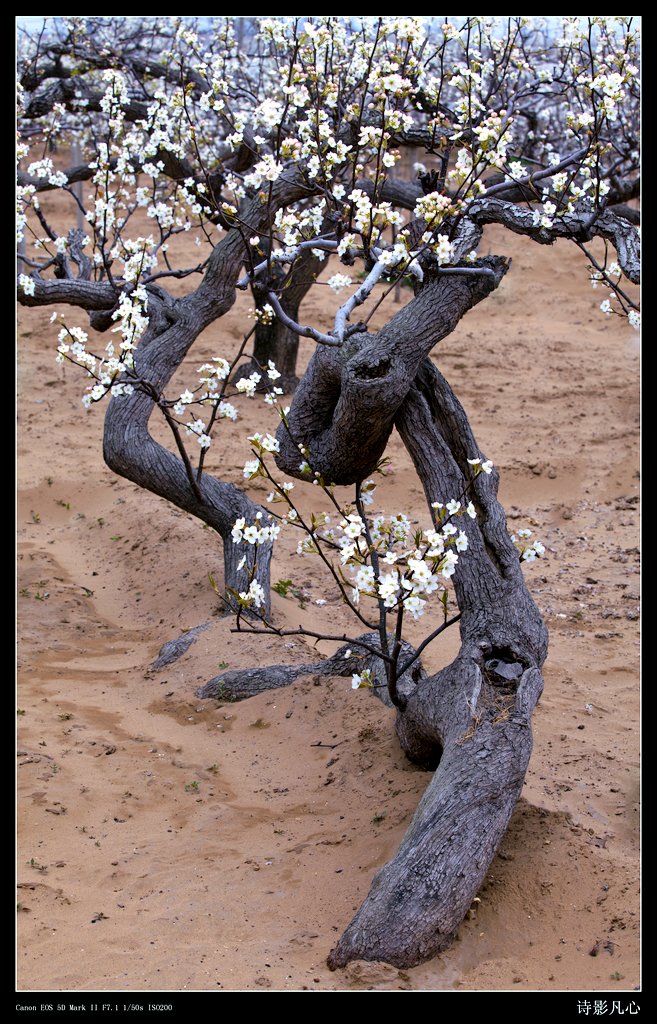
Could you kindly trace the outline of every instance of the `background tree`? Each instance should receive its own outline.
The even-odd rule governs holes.
[[[281,470],[303,481],[309,468],[327,483],[360,485],[376,467],[396,426],[413,460],[429,504],[466,492],[472,481],[471,459],[485,460],[456,396],[429,356],[473,305],[488,298],[510,268],[505,257],[477,255],[484,225],[496,222],[543,245],[569,238],[585,252],[594,285],[607,289],[601,311],[640,323],[629,282],[639,281],[638,236],[629,202],[638,196],[638,36],[630,18],[568,18],[559,23],[470,17],[457,25],[410,18],[327,19],[217,19],[211,26],[156,20],[59,18],[20,49],[19,182],[20,302],[84,308],[95,331],[117,334],[102,356],[88,352],[88,332],[64,322],[59,335],[59,358],[79,363],[92,378],[85,404],[108,398],[103,452],[110,468],[204,520],[224,539],[225,585],[232,605],[257,582],[264,616],[269,615],[269,557],[278,526],[241,491],[206,471],[205,456],[219,419],[236,414],[229,397],[265,386],[275,402],[276,372],[268,360],[282,361],[287,387],[295,385],[295,336],[312,337],[318,345],[277,436],[266,441]],[[530,714],[541,691],[548,636],[524,580],[497,496],[497,473],[479,474],[471,485],[477,519],[467,523],[467,553],[453,573],[462,644],[456,661],[433,677],[416,667],[393,691],[399,739],[411,760],[436,771],[397,856],[376,876],[369,896],[329,958],[335,968],[359,956],[409,966],[433,955],[450,942],[488,868],[518,796],[531,750]],[[233,306],[236,288],[251,288],[258,307],[237,359],[205,365],[195,390],[169,397],[165,390],[201,332]],[[302,323],[300,302],[327,258],[361,270],[360,282],[340,270],[327,281],[336,292],[349,288],[331,327]],[[404,278],[412,281],[415,296],[376,333],[354,315],[383,281],[387,284],[375,306]],[[55,187],[69,192],[72,214],[84,213],[85,227],[59,233],[42,210],[39,195]],[[283,667],[222,679],[239,696],[291,681],[297,671]],[[175,265],[173,239],[193,226],[200,233],[197,265]],[[154,440],[148,424],[158,409],[171,431],[170,449]],[[53,159],[54,151],[75,142],[81,159],[62,170]],[[405,149],[425,153],[415,179],[402,176]],[[258,546],[233,533],[239,520],[259,524]],[[254,330],[257,338],[251,364],[233,372]],[[600,261],[586,245],[596,236],[613,246]],[[380,672],[385,642],[372,656],[371,673]],[[188,279],[191,287],[182,294],[171,283]]]

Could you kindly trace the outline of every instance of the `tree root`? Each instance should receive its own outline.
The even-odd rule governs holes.
[[[363,650],[358,654],[358,641],[368,645],[376,645],[379,640],[378,633],[363,634],[349,645],[345,644],[332,656],[320,661],[295,665],[279,665],[229,671],[214,677],[195,692],[195,696],[202,699],[215,699],[227,701],[240,701],[266,691],[290,685],[297,679],[310,674],[326,677],[347,676],[369,669],[374,683],[373,693],[389,707],[393,706],[388,695],[384,664],[381,659]],[[398,680],[398,691],[408,698],[415,689],[419,681],[427,676],[419,660]],[[404,642],[401,655],[408,659],[414,652],[412,646]]]
[[[156,671],[168,666],[180,658],[189,648],[195,641],[201,633],[210,627],[211,622],[207,622],[188,630],[179,637],[165,643],[160,650],[157,659],[150,664],[149,669],[152,671]]]

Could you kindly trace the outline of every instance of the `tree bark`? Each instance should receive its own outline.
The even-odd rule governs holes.
[[[253,577],[264,589],[267,614],[270,606],[269,569],[272,544],[258,545],[256,562],[256,547],[245,542],[233,543],[231,533],[235,521],[242,516],[247,522],[253,522],[258,511],[268,521],[267,513],[235,485],[222,481],[206,472],[193,485],[183,460],[153,439],[147,426],[157,403],[147,394],[137,388],[130,396],[111,397],[106,411],[103,444],[104,458],[110,469],[140,486],[166,499],[212,527],[223,539],[225,600],[228,607],[235,611],[239,605],[232,591],[239,593],[247,590]],[[149,302],[150,324],[135,353],[135,372],[141,380],[153,386],[157,394],[161,394],[203,328],[207,325],[204,318],[192,311],[181,313],[174,305],[168,306],[152,295]]]
[[[370,893],[327,960],[333,970],[355,959],[383,960],[399,967],[413,966],[436,955],[450,944],[481,884],[506,829],[521,790],[532,747],[531,714],[544,686],[540,670],[547,652],[547,634],[539,613],[525,586],[517,554],[504,527],[504,514],[496,499],[497,477],[480,475],[474,483],[479,519],[467,524],[468,550],[459,560],[453,581],[460,610],[461,649],[457,658],[442,672],[419,681],[395,725],[402,746],[411,760],[437,770],[422,799],[398,853],[373,879]],[[395,421],[421,478],[428,501],[459,495],[469,477],[467,457],[481,456],[462,408],[438,370],[426,361]]]
[[[224,572],[227,605],[234,609],[239,605],[231,591],[244,592],[253,578],[263,587],[265,598],[261,613],[270,614],[269,568],[272,544],[250,545],[246,542],[234,543],[231,536],[232,527],[239,517],[253,523],[257,512],[263,512],[263,522],[269,521],[266,511],[249,499],[240,489],[205,472],[193,483],[183,460],[156,442],[150,434],[148,424],[156,404],[149,394],[138,388],[130,395],[110,398],[106,413],[104,436],[104,458],[109,467],[118,474],[161,496],[210,525],[223,538]],[[202,281],[194,293],[175,301],[161,288],[149,286],[149,325],[135,352],[135,373],[155,395],[161,395],[201,332],[228,311],[234,303],[236,283],[243,263],[244,247],[242,233],[234,228],[215,246]],[[244,232],[264,232],[279,206],[305,195],[308,190],[300,181],[289,179],[275,184],[268,204],[260,193],[244,207],[241,215]]]
[[[587,241],[596,236],[601,236],[611,241],[616,248],[619,264],[629,280],[636,284],[640,283],[640,237],[634,225],[608,208],[597,211],[587,208],[556,218],[549,229],[534,222],[534,215],[531,210],[497,198],[484,196],[473,201],[467,210],[467,218],[482,226],[489,223],[499,223],[515,233],[526,235],[539,243],[551,245],[559,238],[568,238],[580,241]]]
[[[483,880],[503,836],[521,790],[532,747],[531,715],[542,690],[541,667],[547,654],[547,632],[524,582],[519,557],[508,535],[504,513],[497,499],[498,474],[479,474],[471,488],[479,518],[458,520],[468,539],[468,549],[459,560],[453,582],[460,611],[461,648],[455,660],[441,672],[428,677],[417,660],[402,680],[403,709],[397,711],[396,732],[409,759],[435,773],[396,855],[374,878],[368,896],[327,959],[330,969],[337,969],[356,959],[381,960],[403,968],[417,965],[441,952],[451,943]],[[473,475],[467,458],[483,458],[464,411],[445,379],[428,359],[424,359],[393,418],[422,481],[428,503],[460,496]],[[302,674],[348,674],[370,666],[376,683],[386,680],[381,659],[344,659],[345,648],[324,662],[226,673],[199,690],[196,696],[236,699],[291,683]],[[385,685],[373,691],[388,703]],[[376,633],[359,639],[375,644]]]
[[[339,648],[335,654],[321,661],[294,665],[262,666],[254,669],[232,670],[214,677],[195,692],[195,696],[202,699],[211,698],[228,701],[240,701],[265,691],[290,685],[299,678],[306,675],[314,675],[322,677],[347,676],[369,669],[376,684],[376,695],[389,707],[393,706],[388,694],[384,662],[379,658],[358,647],[359,641],[371,647],[380,641],[377,633],[368,633]],[[398,692],[406,696],[413,691],[418,680],[426,675],[419,661],[398,679]],[[410,644],[402,641],[402,657],[408,658],[415,653]]]
[[[485,274],[460,277],[437,274],[429,279],[417,296],[374,335],[362,332],[351,335],[340,348],[318,347],[296,392],[286,425],[282,423],[277,432],[280,448],[276,461],[281,471],[303,479],[298,444],[303,444],[308,451],[308,463],[327,483],[344,484],[364,480],[374,469],[384,451],[393,426],[394,417],[407,394],[421,361],[441,339],[450,334],[466,312],[495,289],[508,269],[508,262],[500,257],[488,257],[478,262]]]

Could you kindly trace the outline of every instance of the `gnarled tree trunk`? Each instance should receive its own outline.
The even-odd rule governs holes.
[[[106,414],[104,437],[104,457],[109,467],[120,475],[161,496],[210,525],[223,539],[226,604],[233,609],[238,606],[231,591],[241,592],[247,589],[252,578],[262,585],[265,597],[261,612],[269,613],[271,544],[259,545],[256,563],[254,546],[244,542],[234,543],[230,534],[234,523],[240,516],[252,523],[257,512],[262,512],[264,523],[269,521],[266,511],[249,499],[240,489],[205,472],[199,478],[182,454],[178,457],[154,440],[148,429],[149,420],[165,388],[203,330],[226,313],[234,305],[236,284],[244,259],[244,242],[240,231],[232,230],[217,244],[211,256],[201,286],[184,298],[175,300],[163,289],[149,285],[149,325],[135,352],[135,369],[141,383],[131,395],[111,398]],[[265,204],[259,195],[244,204],[241,213],[242,223],[256,233],[268,229],[271,218],[279,206],[307,194],[308,188],[297,180],[285,180],[272,189],[271,203]],[[95,327],[105,329],[112,323],[108,313],[97,314]]]
[[[341,967],[353,959],[384,960],[397,966],[412,966],[432,957],[449,945],[477,892],[506,829],[521,790],[532,746],[530,716],[542,690],[541,668],[547,652],[547,634],[536,607],[525,586],[517,554],[506,531],[503,512],[496,498],[497,480],[482,473],[474,483],[478,520],[467,523],[468,550],[459,560],[454,579],[460,617],[461,648],[455,661],[436,675],[419,680],[395,724],[401,744],[410,759],[429,768],[438,766],[395,858],[376,874],[367,898],[329,957],[329,967]],[[422,481],[428,501],[460,494],[470,475],[466,459],[480,454],[462,408],[438,370],[428,360],[423,365],[395,421]]]
[[[235,522],[240,516],[252,523],[257,511],[267,514],[235,485],[225,482],[206,472],[197,480],[193,468],[160,444],[151,436],[148,425],[157,403],[140,389],[130,395],[111,398],[106,412],[103,450],[106,463],[113,471],[176,505],[211,526],[223,539],[225,600],[229,609],[239,607],[231,591],[239,593],[248,590],[250,579],[256,578],[265,592],[266,608],[270,608],[269,585],[269,568],[271,557],[271,544],[260,546],[256,563],[254,546],[244,542],[234,544],[230,533]],[[135,370],[141,380],[153,386],[157,394],[161,393],[205,325],[203,318],[179,312],[175,306],[168,307],[153,294],[150,299],[150,324],[135,354]]]
[[[453,663],[432,677],[420,670],[405,674],[395,727],[408,758],[435,772],[397,854],[373,879],[370,893],[327,959],[332,970],[355,959],[382,960],[400,967],[411,967],[437,954],[451,942],[481,884],[510,819],[522,785],[531,750],[531,714],[542,689],[541,667],[547,653],[547,634],[538,611],[525,586],[518,555],[507,533],[504,512],[497,500],[497,472],[477,476],[471,488],[478,519],[464,518],[469,547],[457,564],[454,583],[460,613],[461,649]],[[397,427],[421,478],[428,504],[459,497],[473,478],[468,458],[482,457],[463,409],[446,381],[426,356],[440,338],[446,336],[469,308],[492,292],[507,269],[506,261],[493,257],[478,264],[490,273],[477,277],[436,276],[378,335],[354,334],[341,349],[318,349],[295,395],[290,415],[291,437],[281,430],[279,466],[298,476],[298,441],[310,450],[309,462],[330,482],[355,482],[370,474],[382,454],[393,426]],[[231,673],[211,681],[198,695],[231,694],[239,699],[272,686],[288,685],[304,668],[294,667],[286,671]],[[355,669],[337,653],[332,661],[305,666],[306,671],[348,673]],[[386,678],[381,660],[373,658],[370,666],[380,684]],[[384,685],[373,691],[386,699]]]

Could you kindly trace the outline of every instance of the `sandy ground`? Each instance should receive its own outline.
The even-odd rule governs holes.
[[[83,412],[79,373],[55,365],[50,310],[21,311],[19,328],[18,793],[19,800],[17,985],[19,989],[94,990],[631,990],[639,984],[638,802],[639,766],[638,339],[625,322],[604,319],[575,246],[540,247],[493,228],[482,249],[511,255],[514,264],[498,292],[468,315],[435,356],[468,411],[482,448],[502,471],[501,493],[513,528],[530,527],[549,551],[525,572],[552,635],[543,697],[534,715],[535,747],[521,800],[472,914],[448,953],[411,971],[360,962],[332,975],[324,958],[368,890],[373,873],[394,853],[429,777],[405,761],[394,738],[392,714],[347,679],[304,680],[237,705],[198,700],[193,691],[223,668],[313,659],[314,651],[299,640],[236,636],[219,612],[207,573],[222,581],[219,541],[196,520],[109,473],[101,456],[102,411]],[[274,595],[278,624],[320,623],[330,629],[352,628],[311,561],[300,559],[284,539],[275,556],[273,580],[293,578],[306,600]],[[239,483],[250,431],[269,425],[266,407],[254,400],[211,451],[208,467]],[[420,487],[397,435],[390,444],[391,470],[378,495],[388,512],[411,508],[426,526]],[[206,357],[230,352],[248,324],[243,295],[229,315],[199,339],[180,390]],[[182,658],[161,672],[148,671],[162,644],[201,622],[210,624]],[[305,306],[304,319],[327,325],[332,292],[323,288]],[[424,663],[433,670],[453,657],[459,638],[453,634],[430,648]]]

